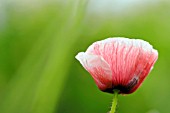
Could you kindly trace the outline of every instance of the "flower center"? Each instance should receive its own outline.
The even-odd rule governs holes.
[[[111,88],[104,90],[104,92],[113,93],[114,90],[119,90],[119,93],[124,94],[129,94],[131,90],[138,82],[138,77],[134,77],[134,79],[133,77],[131,81],[130,79],[130,82],[126,85],[119,84]]]

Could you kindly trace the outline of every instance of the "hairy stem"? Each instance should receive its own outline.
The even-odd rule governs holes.
[[[115,113],[117,104],[118,97],[118,93],[119,91],[118,90],[114,90],[114,95],[112,104],[110,113]]]

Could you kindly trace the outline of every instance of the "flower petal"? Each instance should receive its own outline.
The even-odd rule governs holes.
[[[139,73],[138,77],[139,75],[139,80],[137,84],[136,83],[135,87],[132,88],[129,93],[131,93],[138,89],[138,86],[139,88],[146,77],[151,71],[153,68],[153,66],[158,58],[158,52],[156,50],[152,50],[152,53],[149,54],[151,54],[149,59],[148,60],[148,61],[141,72],[142,73]]]
[[[110,68],[107,62],[101,57],[97,55],[93,55],[82,52],[80,52],[76,57],[76,59],[80,61],[80,62],[83,66],[92,76],[100,90],[105,91],[110,88],[112,88],[112,73]]]
[[[153,48],[148,42],[138,39],[118,38],[109,38],[104,40],[95,42],[87,49],[86,53],[89,54],[101,56],[109,65],[112,71],[112,85],[113,89],[116,88],[120,88],[122,89],[122,93],[128,93],[133,92],[132,89],[137,90],[135,88],[141,84],[141,83],[148,74],[156,61],[158,57],[158,52],[155,50]]]

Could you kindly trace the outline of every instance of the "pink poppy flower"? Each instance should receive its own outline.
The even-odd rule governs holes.
[[[117,37],[119,38],[110,38],[100,41],[98,41],[92,44],[86,51],[87,52],[80,52],[76,57],[77,60],[79,60],[83,67],[90,73],[93,78],[99,89],[105,92],[113,93],[113,90],[117,89],[122,94],[129,94],[134,92],[138,88],[149,73],[152,69],[158,57],[158,53],[157,50],[153,49],[152,45],[151,45],[147,42],[139,39],[135,39],[121,38]]]

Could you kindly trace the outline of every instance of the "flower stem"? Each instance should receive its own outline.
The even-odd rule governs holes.
[[[110,113],[115,113],[117,104],[118,97],[118,93],[119,91],[118,90],[114,90],[114,95],[111,109]]]

